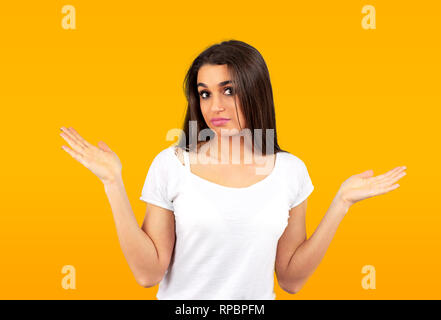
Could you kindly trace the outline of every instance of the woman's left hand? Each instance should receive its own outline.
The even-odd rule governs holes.
[[[373,171],[369,170],[359,174],[351,176],[341,186],[336,196],[345,203],[348,207],[361,200],[384,194],[399,187],[399,184],[393,184],[406,175],[406,166],[399,166],[379,176],[373,177]]]

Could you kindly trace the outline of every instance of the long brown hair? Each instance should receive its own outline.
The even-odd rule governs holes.
[[[197,76],[200,67],[206,64],[217,65],[222,65],[226,64],[237,88],[236,91],[246,121],[247,127],[251,131],[253,142],[257,142],[254,146],[260,150],[261,154],[266,155],[266,129],[273,129],[274,137],[274,153],[287,151],[280,149],[277,141],[275,112],[272,89],[268,68],[261,54],[252,46],[244,42],[236,40],[228,40],[211,46],[206,49],[194,60],[186,74],[184,82],[184,90],[188,104],[187,110],[183,126],[184,137],[181,136],[178,146],[188,151],[193,150],[197,147],[195,144],[191,145],[189,140],[190,134],[189,121],[196,121],[196,137],[199,137],[199,132],[204,129],[209,129],[203,117],[200,106],[199,94],[197,88]],[[254,129],[262,129],[262,144],[254,139]]]

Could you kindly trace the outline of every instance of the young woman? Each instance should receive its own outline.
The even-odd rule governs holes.
[[[398,187],[397,181],[405,175],[405,167],[398,167],[374,178],[371,170],[352,176],[343,182],[324,217],[311,237],[307,238],[305,224],[307,198],[314,188],[304,162],[293,154],[280,149],[277,142],[273,97],[269,74],[263,58],[257,50],[244,42],[232,40],[210,46],[194,60],[186,76],[185,89],[188,105],[182,136],[178,144],[163,149],[154,159],[148,171],[141,197],[147,204],[146,216],[141,229],[137,223],[124,187],[121,174],[121,164],[116,154],[101,140],[96,148],[85,140],[72,128],[62,128],[62,136],[72,148],[63,147],[71,156],[93,172],[103,183],[112,209],[121,248],[138,283],[147,288],[159,284],[157,299],[275,299],[273,277],[275,271],[280,287],[290,294],[298,292],[320,263],[338,227],[351,205],[361,200],[386,193]]]

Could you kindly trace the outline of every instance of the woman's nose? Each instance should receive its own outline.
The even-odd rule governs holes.
[[[211,110],[215,112],[221,111],[225,110],[224,103],[222,96],[218,95],[214,95],[212,100],[211,103]]]

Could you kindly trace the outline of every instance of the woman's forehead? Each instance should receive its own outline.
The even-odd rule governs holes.
[[[227,65],[204,65],[199,69],[197,77],[197,83],[201,82],[210,86],[217,86],[221,82],[229,80],[232,80],[230,76],[230,72]]]

